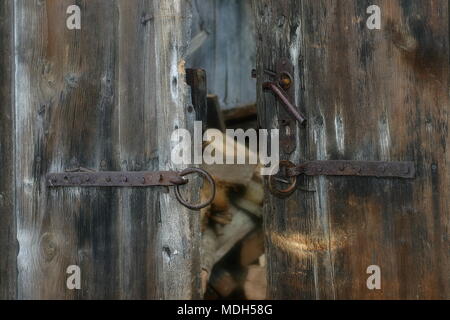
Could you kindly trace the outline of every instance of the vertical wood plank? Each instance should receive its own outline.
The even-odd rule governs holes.
[[[306,141],[290,159],[294,162],[305,159],[413,160],[416,164],[419,176],[413,181],[332,177],[309,178],[305,182],[315,193],[298,192],[288,200],[269,199],[265,207],[266,238],[268,251],[270,297],[277,298],[336,299],[417,299],[450,298],[448,235],[449,211],[448,132],[449,88],[449,18],[448,1],[376,1],[382,10],[382,30],[372,31],[366,27],[368,1],[268,1],[254,1],[258,24],[258,79],[263,80],[262,68],[273,68],[277,57],[287,56],[296,66],[297,102],[307,114],[308,125],[300,132],[299,141]],[[258,96],[262,127],[272,127],[276,117],[273,98],[259,91]],[[382,290],[368,290],[366,268],[371,265],[379,265],[382,273]]]
[[[13,130],[14,106],[12,86],[14,74],[13,61],[13,1],[7,0],[0,3],[0,116],[0,250],[1,254],[0,265],[0,299],[14,299],[16,296],[17,277],[16,266],[17,247],[14,203],[14,134]]]
[[[190,130],[193,138],[193,122],[195,118],[195,113],[188,113],[191,99],[186,81],[185,60],[185,55],[190,37],[190,30],[191,16],[189,3],[181,0],[173,1],[154,1],[155,20],[156,68],[157,80],[155,85],[156,95],[157,127],[159,163],[159,170],[182,170],[185,166],[175,166],[170,160],[172,148],[180,141],[173,141],[169,138],[175,129],[184,128]],[[161,240],[163,260],[161,275],[163,280],[164,296],[170,299],[187,299],[191,297],[200,298],[200,256],[199,252],[200,236],[200,226],[199,215],[191,212],[175,201],[173,194],[162,194],[160,198],[161,224]],[[199,198],[195,189],[196,184],[183,187],[187,198],[191,197],[194,201]]]
[[[112,142],[115,105],[117,42],[117,22],[116,1],[83,1],[79,3],[83,13],[81,30],[67,30],[66,25],[66,10],[72,1],[22,1],[18,0],[15,7],[16,43],[16,125],[17,137],[16,146],[18,158],[16,166],[19,253],[18,258],[19,282],[19,297],[24,299],[73,298],[82,297],[119,298],[118,239],[116,229],[117,216],[116,190],[70,189],[47,190],[44,179],[46,172],[59,172],[80,166],[100,170],[117,168],[114,146]],[[81,267],[82,290],[72,292],[66,288],[66,270],[69,265],[77,265]]]
[[[155,69],[154,28],[151,21],[146,21],[153,13],[153,1],[149,0],[142,1],[118,1],[119,24],[118,29],[118,59],[117,92],[118,98],[116,111],[118,122],[114,129],[115,133],[113,143],[119,147],[119,169],[125,171],[158,170],[157,150],[156,111],[156,103],[155,78],[150,76],[150,72]],[[161,252],[156,250],[158,246],[159,224],[158,204],[159,199],[157,190],[124,189],[118,191],[118,207],[119,221],[118,236],[119,240],[120,290],[120,297],[126,299],[153,298],[162,297],[164,292],[160,289],[159,270]]]
[[[169,7],[154,0],[100,0],[78,1],[82,14],[82,30],[66,29],[66,9],[73,1],[41,1],[17,0],[15,17],[16,33],[16,105],[21,107],[16,114],[16,147],[19,160],[16,167],[19,251],[18,260],[20,298],[109,299],[132,299],[186,298],[195,297],[197,270],[191,263],[197,249],[194,232],[198,224],[189,212],[178,205],[172,193],[160,197],[161,189],[148,190],[83,188],[49,190],[45,187],[44,174],[82,166],[99,171],[141,170],[156,170],[169,167],[171,121],[179,121],[179,127],[185,126],[185,88],[181,63],[185,39],[180,30],[187,29],[185,8],[178,2]],[[71,291],[66,288],[66,267],[77,264],[81,269],[81,290]]]

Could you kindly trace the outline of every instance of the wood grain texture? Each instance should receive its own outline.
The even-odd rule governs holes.
[[[215,94],[219,97],[220,106],[225,109],[254,103],[256,99],[255,82],[251,77],[251,72],[255,64],[255,56],[254,21],[250,0],[192,0],[193,9],[192,34],[193,39],[202,39],[202,45],[188,57],[187,62],[189,68],[205,68],[208,79],[208,93]]]
[[[18,297],[26,299],[167,299],[197,297],[200,289],[199,271],[192,265],[198,250],[195,215],[179,205],[172,192],[161,194],[166,189],[111,189],[83,188],[46,190],[44,178],[47,172],[59,172],[80,166],[104,171],[172,169],[169,160],[171,145],[170,136],[175,126],[187,127],[191,120],[185,114],[187,96],[182,65],[183,53],[187,44],[184,32],[189,22],[189,10],[179,1],[127,0],[92,0],[76,1],[82,12],[82,30],[66,29],[66,8],[74,2],[67,0],[56,1],[17,0],[15,4],[16,52],[16,142],[17,158],[16,169],[19,254],[18,259]],[[71,291],[66,288],[66,267],[76,264],[81,268],[81,290]]]
[[[185,166],[175,166],[170,160],[172,148],[180,141],[173,141],[169,138],[177,127],[189,129],[193,138],[193,124],[196,118],[196,114],[187,112],[191,102],[190,93],[186,82],[185,61],[185,53],[189,45],[191,16],[189,3],[182,0],[175,1],[154,1],[155,21],[156,63],[155,72],[158,77],[155,87],[156,97],[157,127],[159,166],[159,170],[182,170]],[[163,279],[165,298],[178,299],[199,298],[201,294],[200,267],[200,255],[199,251],[200,239],[200,223],[199,214],[193,213],[180,205],[174,198],[173,194],[162,194],[160,199],[161,221],[161,241],[163,257],[162,272],[159,276]],[[186,198],[191,198],[193,202],[199,199],[198,187],[200,182],[191,177],[192,184],[182,188],[186,194]]]
[[[187,109],[190,114],[195,111],[196,121],[202,121],[202,129],[205,130],[208,128],[208,119],[212,117],[209,112],[208,108],[207,99],[207,83],[206,74],[205,70],[201,69],[186,69],[186,82],[190,88],[190,92],[192,103],[192,107]]]
[[[449,221],[449,187],[450,183],[448,122],[449,100],[449,14],[448,1],[438,0],[424,1],[376,0],[382,11],[382,30],[368,31],[366,9],[373,1],[254,0],[257,23],[257,47],[258,89],[266,78],[262,68],[274,69],[277,58],[288,57],[295,66],[296,93],[297,103],[308,118],[307,127],[300,129],[296,154],[282,156],[294,162],[307,159],[410,160],[416,163],[418,175],[412,182],[393,179],[326,177],[308,178],[303,182],[316,193],[297,192],[286,201],[269,197],[265,205],[266,242],[268,261],[269,296],[273,298],[302,299],[446,299],[450,298]],[[261,127],[276,128],[276,102],[272,95],[258,91],[258,104]],[[368,290],[366,268],[371,265],[380,265],[382,275],[382,290]]]
[[[14,299],[16,296],[16,282],[17,278],[16,265],[17,247],[14,205],[14,147],[13,96],[12,85],[14,74],[13,63],[13,1],[7,0],[0,2],[0,115],[0,251],[1,255],[0,262],[0,300],[7,299]]]

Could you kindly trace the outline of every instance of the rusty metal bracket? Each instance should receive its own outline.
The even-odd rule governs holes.
[[[415,167],[413,162],[397,162],[375,161],[353,161],[339,160],[326,160],[324,161],[305,161],[287,170],[287,173],[289,177],[301,175],[314,176],[322,175],[327,176],[354,176],[402,178],[410,179],[415,177]]]
[[[209,173],[204,170],[197,168],[190,168],[181,172],[169,171],[160,171],[150,172],[146,171],[138,172],[94,172],[90,170],[80,168],[78,171],[70,170],[64,173],[49,173],[46,178],[47,182],[47,187],[51,188],[64,187],[148,187],[156,186],[176,187],[176,196],[178,201],[186,207],[193,210],[198,210],[206,207],[211,204],[215,197],[216,187],[213,179]],[[203,203],[196,205],[187,203],[181,196],[180,187],[182,185],[188,184],[189,180],[182,178],[185,176],[194,173],[198,173],[209,182],[212,189],[211,196]]]
[[[334,160],[328,160],[318,161],[304,161],[296,165],[289,161],[280,161],[280,170],[285,177],[284,182],[290,186],[284,189],[277,189],[275,185],[275,180],[281,181],[272,174],[269,178],[269,188],[272,194],[277,196],[284,197],[291,195],[296,189],[297,183],[297,177],[301,175],[312,176],[350,176],[367,177],[390,178],[396,178],[411,179],[415,178],[415,166],[414,162],[397,162],[375,161]]]
[[[295,81],[292,75],[294,74],[294,67],[289,59],[283,58],[277,62],[276,68],[276,72],[271,72],[265,69],[265,73],[274,78],[274,81],[266,82],[263,83],[263,89],[272,91],[273,94],[277,97],[283,107],[278,109],[278,117],[280,132],[280,146],[285,154],[290,154],[294,152],[296,148],[297,123],[302,124],[307,120],[300,112],[298,108],[294,103],[295,99]]]

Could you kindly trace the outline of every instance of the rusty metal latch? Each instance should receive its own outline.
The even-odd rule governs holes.
[[[296,120],[301,124],[303,124],[306,120],[304,116],[299,112],[297,107],[290,101],[289,97],[286,96],[286,94],[283,89],[278,83],[274,82],[266,82],[264,83],[263,84],[263,89],[266,90],[271,90],[278,98],[284,104],[282,104],[286,111]]]
[[[49,188],[66,187],[148,187],[157,186],[176,187],[175,192],[178,201],[187,208],[194,210],[199,210],[206,207],[211,204],[215,197],[216,188],[214,180],[209,173],[202,169],[196,168],[190,168],[181,172],[169,171],[158,171],[150,172],[146,171],[136,172],[96,172],[86,169],[80,168],[75,171],[74,170],[63,173],[49,173],[47,176],[47,185]],[[188,184],[189,180],[183,177],[194,173],[198,173],[208,181],[212,190],[210,197],[203,203],[197,205],[189,204],[181,195],[180,186]]]
[[[415,166],[413,162],[397,162],[375,161],[329,160],[322,161],[304,161],[296,165],[289,161],[280,161],[280,170],[286,179],[277,178],[274,174],[270,176],[268,185],[272,194],[282,197],[286,197],[290,195],[296,190],[297,184],[297,177],[301,175],[312,176],[352,176],[367,177],[390,178],[396,178],[411,179],[415,178]],[[275,185],[275,181],[283,182],[290,185],[284,189],[277,189]]]
[[[267,81],[262,84],[263,90],[272,92],[278,99],[282,108],[279,108],[277,113],[280,131],[280,146],[285,154],[290,154],[294,152],[296,148],[297,122],[301,125],[305,123],[306,119],[304,115],[302,115],[295,103],[295,80],[292,75],[294,74],[294,67],[289,59],[283,58],[277,62],[275,71],[265,69],[264,73],[270,77],[272,81]],[[252,74],[256,78],[256,69]]]

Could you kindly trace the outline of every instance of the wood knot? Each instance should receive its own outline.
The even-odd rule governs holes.
[[[154,19],[154,17],[148,14],[143,14],[141,18],[141,21],[140,21],[142,25],[146,26],[148,22],[153,21]]]
[[[440,48],[440,44],[433,31],[427,23],[427,22],[419,18],[410,18],[407,26],[401,26],[389,20],[387,24],[387,35],[391,40],[395,47],[399,49],[403,57],[403,61],[413,70],[415,74],[421,77],[425,77],[442,78],[444,70],[442,66],[448,63],[447,58]]]
[[[50,233],[44,233],[41,238],[40,241],[40,249],[44,259],[47,263],[53,260],[57,254],[58,250],[57,242],[55,239],[54,235]]]
[[[73,73],[70,73],[65,76],[65,81],[68,86],[73,89],[78,87],[79,77],[79,76]]]

